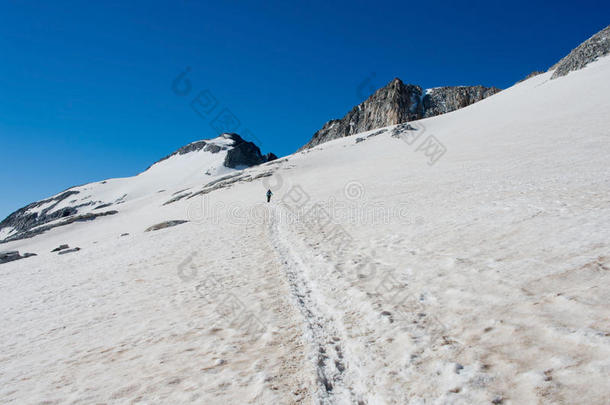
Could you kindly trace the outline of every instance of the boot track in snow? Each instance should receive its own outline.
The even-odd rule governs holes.
[[[322,310],[323,304],[317,301],[308,274],[310,270],[299,255],[286,239],[279,223],[277,213],[278,207],[272,207],[269,225],[270,240],[277,254],[288,281],[297,306],[302,314],[306,324],[306,337],[314,352],[313,357],[317,374],[319,403],[327,405],[333,404],[354,403],[364,404],[364,402],[355,400],[353,391],[346,382],[346,364],[340,336],[331,317]]]

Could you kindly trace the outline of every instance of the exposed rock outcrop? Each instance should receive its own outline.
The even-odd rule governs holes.
[[[13,227],[15,236],[16,235],[30,229],[58,219],[70,216],[77,212],[77,207],[73,206],[65,207],[61,209],[55,210],[56,206],[71,196],[79,193],[79,191],[66,191],[53,197],[47,199],[32,203],[12,213],[0,223],[0,229],[6,227]]]
[[[79,251],[82,250],[78,247],[73,248],[59,251],[58,254],[58,255],[62,255]]]
[[[212,153],[217,153],[224,150],[228,151],[224,162],[224,166],[231,168],[248,167],[264,163],[278,158],[272,153],[262,155],[258,146],[251,142],[246,141],[235,133],[224,133],[217,138],[209,140],[200,140],[184,146],[154,163],[156,164],[176,155],[181,155],[202,150]],[[230,142],[224,142],[225,140]]]
[[[5,243],[11,241],[29,238],[43,233],[54,228],[71,224],[75,222],[81,222],[90,221],[100,217],[117,214],[117,210],[112,210],[99,213],[89,213],[81,215],[74,215],[70,216],[64,220],[39,226],[35,226],[25,229],[18,233],[12,234],[8,237],[0,241],[0,243]]]
[[[379,89],[365,101],[355,107],[342,118],[329,121],[318,131],[314,135],[310,141],[299,150],[308,149],[325,142],[378,128],[404,123],[410,121],[433,116],[453,111],[479,101],[500,91],[500,89],[494,87],[472,86],[442,87],[430,90],[425,95],[420,85],[406,84],[396,77],[388,85]]]
[[[179,225],[187,222],[189,221],[183,220],[169,220],[171,221],[167,221],[151,226],[145,230],[145,232],[149,232],[167,228]]]
[[[610,54],[610,25],[591,37],[569,53],[569,54],[548,70],[550,71],[555,70],[551,78],[553,79],[567,75],[570,72],[584,68],[586,65],[596,60],[600,57]]]
[[[206,184],[202,190],[183,196],[189,199],[202,195],[204,195],[216,190],[231,187],[233,184],[240,183],[250,182],[255,180],[273,175],[273,170],[263,172],[255,175],[249,174],[244,174],[240,172],[222,177]],[[170,200],[163,205],[166,205],[176,201]]]
[[[462,108],[502,91],[498,88],[494,87],[486,87],[478,85],[476,86],[463,86],[441,87],[428,90],[423,98],[423,118],[436,116]]]
[[[314,135],[312,139],[299,150],[307,149],[328,141],[370,130],[421,118],[422,114],[421,103],[422,87],[410,84],[406,85],[399,79],[395,78],[388,85],[379,89],[364,102],[356,106],[342,118],[329,121],[318,131]]]
[[[21,256],[18,251],[10,251],[8,252],[4,252],[0,253],[0,264],[6,263],[22,259],[33,256],[37,255],[33,253],[25,253]]]
[[[254,144],[254,143],[243,140],[239,135],[233,133],[223,134],[222,136],[234,141],[232,147],[227,150],[227,154],[223,165],[229,168],[242,168],[249,167],[264,163],[270,160],[272,160],[275,155],[271,153],[264,156],[261,153],[259,147]]]

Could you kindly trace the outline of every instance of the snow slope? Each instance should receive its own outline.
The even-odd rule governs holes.
[[[153,165],[145,171],[136,176],[123,178],[109,179],[103,181],[70,188],[64,191],[79,191],[75,201],[70,198],[64,200],[54,207],[53,212],[74,204],[91,204],[80,209],[79,214],[91,212],[98,206],[102,204],[112,204],[128,202],[132,203],[137,202],[142,198],[149,198],[156,193],[162,192],[166,186],[187,188],[192,185],[201,183],[235,171],[222,165],[228,151],[222,150],[216,154],[201,149],[184,155],[174,155]],[[221,147],[230,147],[232,142],[221,136],[206,142]],[[39,213],[48,206],[42,205],[31,211]]]
[[[35,257],[0,265],[0,299],[4,309],[0,326],[0,403],[284,404],[425,404],[606,404],[610,395],[610,186],[610,100],[610,58],[606,57],[561,79],[549,80],[552,72],[539,75],[473,105],[448,114],[412,123],[414,130],[392,127],[333,141],[274,162],[238,172],[243,180],[195,197],[164,205],[175,192],[202,190],[204,179],[162,171],[141,183],[117,188],[109,199],[124,193],[137,197],[116,215],[54,229],[42,235],[1,245],[2,249],[38,253]],[[151,233],[143,230],[156,223],[177,218],[191,222]],[[200,173],[199,161],[177,158],[178,173]],[[63,242],[83,249],[63,256],[49,251]],[[266,188],[274,190],[272,204],[263,203]],[[91,193],[101,200],[102,184]]]

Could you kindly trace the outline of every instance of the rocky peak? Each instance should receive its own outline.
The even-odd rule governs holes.
[[[211,153],[217,153],[221,151],[228,151],[224,162],[224,166],[231,168],[240,168],[253,166],[277,159],[277,156],[272,153],[262,155],[258,146],[251,142],[246,141],[239,135],[235,133],[222,133],[219,137],[211,139],[196,141],[182,147],[170,154],[159,160],[155,164],[165,160],[176,155],[181,155],[202,150]]]
[[[227,133],[220,136],[232,141],[234,142],[227,150],[227,154],[223,165],[229,168],[239,168],[248,167],[264,163],[277,158],[272,152],[266,155],[262,155],[260,149],[254,143],[243,140],[240,136],[234,133]]]
[[[594,35],[574,49],[570,53],[549,69],[549,71],[555,71],[550,79],[553,79],[567,75],[570,72],[584,68],[586,65],[610,53],[610,25]]]
[[[421,87],[413,84],[405,84],[400,78],[395,78],[385,86],[379,89],[362,103],[356,106],[341,119],[335,119],[327,122],[320,130],[315,133],[310,141],[299,150],[307,149],[331,140],[378,128],[442,114],[464,107],[496,93],[501,90],[494,87],[472,86],[442,87],[433,90],[424,95]]]
[[[387,85],[379,89],[366,100],[353,108],[343,118],[329,121],[320,130],[316,132],[311,140],[299,150],[307,149],[328,141],[377,128],[400,123],[415,119],[421,115],[420,102],[422,91],[420,86],[405,84],[399,79],[395,78]]]

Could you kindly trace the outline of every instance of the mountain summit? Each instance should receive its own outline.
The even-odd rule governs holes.
[[[500,91],[497,87],[471,86],[452,86],[435,88],[424,91],[420,86],[411,84],[404,84],[401,79],[395,78],[385,86],[379,89],[366,100],[355,107],[342,118],[329,121],[318,131],[314,134],[311,140],[299,150],[308,149],[325,142],[366,131],[447,113],[469,105],[492,95]]]
[[[181,155],[202,150],[205,152],[216,153],[222,151],[226,151],[226,155],[223,164],[226,168],[244,168],[256,165],[277,159],[276,155],[272,153],[262,155],[260,149],[252,142],[245,141],[242,137],[235,133],[224,133],[218,137],[210,140],[202,140],[191,143],[182,147],[171,154],[159,160],[155,164],[177,155]]]

